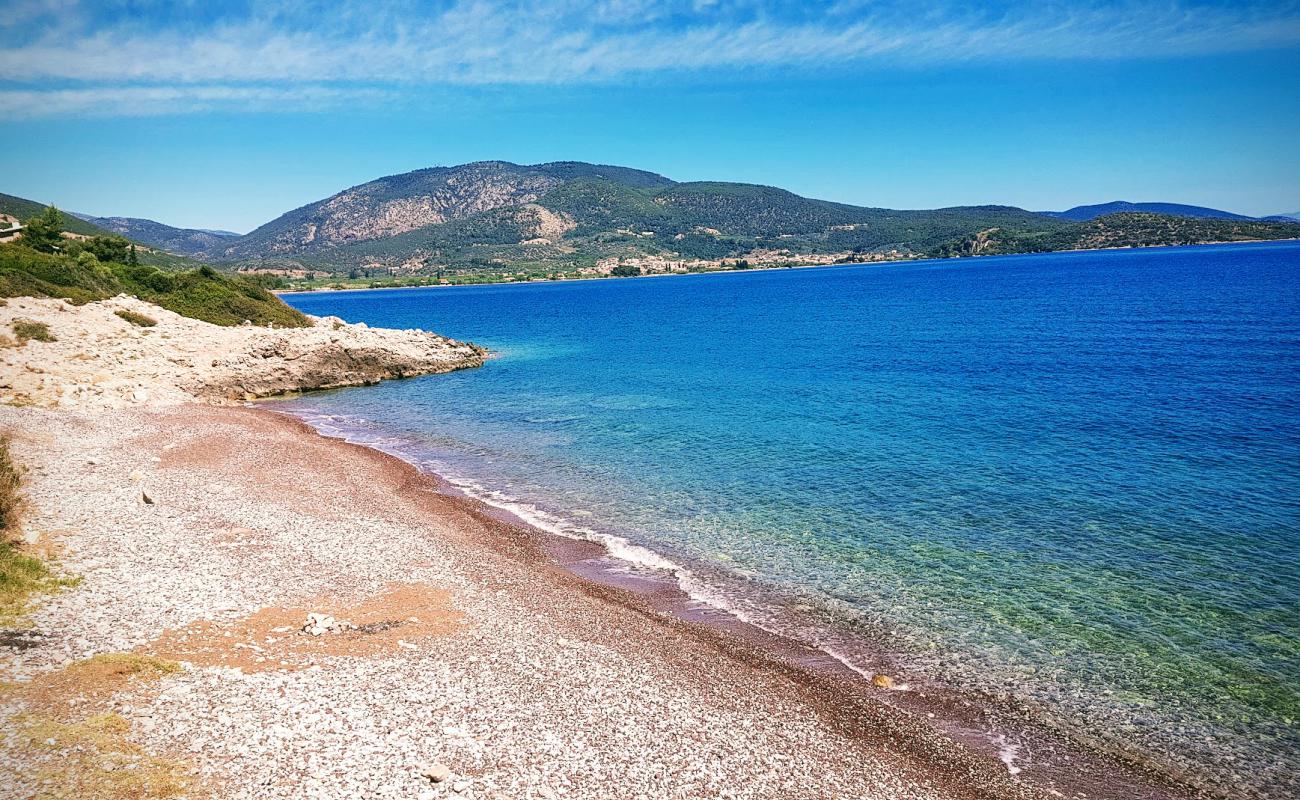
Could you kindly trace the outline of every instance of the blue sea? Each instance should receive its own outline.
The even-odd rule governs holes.
[[[1071,253],[651,278],[287,295],[300,310],[379,326],[428,329],[486,346],[495,356],[481,369],[306,396],[278,404],[329,432],[389,449],[552,531],[604,541],[635,570],[669,569],[691,595],[777,629],[783,623],[774,596],[826,623],[823,630],[794,632],[830,649],[837,629],[873,632],[905,675],[1017,698],[1067,724],[1243,795],[1283,797],[1300,790],[1300,554],[1300,244],[1292,242]]]

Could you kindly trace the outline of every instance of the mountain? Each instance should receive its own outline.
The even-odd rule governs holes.
[[[648,171],[571,161],[528,165],[489,161],[446,167],[434,167],[376,179],[289,212],[243,236],[166,226],[152,221],[110,217],[90,220],[151,247],[150,258],[172,258],[164,250],[242,270],[268,270],[299,277],[309,272],[342,273],[356,277],[427,276],[457,280],[553,276],[697,271],[729,266],[773,266],[1209,242],[1300,237],[1300,223],[1257,220],[1207,209],[1169,204],[1110,204],[1047,214],[997,204],[912,211],[865,207],[803,197],[776,187],[728,182],[679,182]],[[1096,216],[1094,210],[1123,209]]]
[[[1281,221],[1285,222],[1294,221],[1300,221],[1300,211],[1293,212],[1276,214],[1261,218],[1266,221]]]
[[[672,185],[672,181],[656,174],[631,169],[570,162],[523,166],[502,162],[480,162],[454,167],[434,167],[382,178],[346,190],[331,197],[288,212],[217,252],[223,258],[250,258],[311,253],[363,242],[385,239],[435,225],[445,225],[504,208],[513,209],[521,230],[526,228],[538,233],[565,227],[566,222],[552,217],[535,205],[538,200],[566,184],[588,180],[605,181],[625,187],[640,189]]]
[[[1078,206],[1062,212],[1040,212],[1046,215],[1056,218],[1079,222],[1085,222],[1103,216],[1116,213],[1144,212],[1183,217],[1238,220],[1242,221],[1256,219],[1251,217],[1211,208],[1171,203],[1134,203],[1123,201],[1116,201],[1103,204]]]
[[[758,251],[774,258],[799,261],[814,253],[847,259],[866,253],[918,253],[989,225],[1014,226],[1017,230],[1052,231],[1066,223],[1023,210],[1001,206],[960,207],[930,211],[895,211],[809,199],[775,187],[721,182],[680,183],[654,173],[629,168],[573,162],[522,165],[496,161],[427,169],[381,178],[295,210],[207,254],[210,258],[256,266],[291,265],[342,271],[368,266],[412,270],[580,269],[621,257],[684,261],[732,258]]]
[[[177,228],[146,219],[123,217],[97,217],[80,214],[72,214],[77,218],[140,243],[178,255],[202,258],[209,252],[218,249],[241,235],[232,232]]]

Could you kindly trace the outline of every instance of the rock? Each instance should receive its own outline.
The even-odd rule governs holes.
[[[451,775],[450,769],[445,765],[439,762],[435,762],[421,768],[420,772],[422,776],[434,783],[441,783],[447,780]]]
[[[467,780],[457,780],[452,786],[453,791],[457,793],[463,793],[469,789],[472,785],[471,781]]]
[[[313,636],[318,636],[328,633],[338,633],[356,628],[349,622],[337,620],[328,614],[317,612],[309,612],[306,621],[301,629],[302,632]]]
[[[141,498],[144,503],[151,505],[155,503],[155,502],[145,490],[141,490]]]
[[[884,674],[875,674],[871,680],[872,685],[878,688],[891,689],[895,687],[895,682],[893,678]]]

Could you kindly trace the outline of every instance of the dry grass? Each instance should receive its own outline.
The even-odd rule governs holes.
[[[45,342],[52,342],[57,341],[56,337],[51,333],[49,327],[46,323],[25,319],[15,319],[12,323],[12,329],[20,345],[30,340]]]
[[[108,710],[113,699],[125,692],[139,692],[160,676],[180,670],[177,664],[137,653],[103,654],[41,676],[28,683],[5,685],[3,693],[18,701],[26,710],[5,722],[17,735],[0,741],[0,781],[37,799],[60,800],[67,798],[103,798],[107,800],[142,800],[174,797],[190,792],[188,769],[180,762],[151,755],[129,740],[130,721]]]
[[[22,716],[14,720],[22,738],[17,754],[30,770],[26,774],[33,784],[31,796],[39,800],[69,800],[87,798],[102,800],[138,800],[171,798],[186,794],[189,787],[188,771],[180,763],[150,755],[126,738],[130,730],[129,722],[115,713],[103,713],[75,722],[60,722],[40,717]]]
[[[0,437],[0,531],[8,538],[17,533],[23,502],[20,491],[21,481],[21,473],[17,465],[13,462],[10,452],[10,443],[8,437]]]
[[[40,710],[42,714],[57,719],[67,719],[90,708],[103,707],[115,693],[135,688],[165,675],[177,672],[180,668],[177,663],[152,656],[134,653],[99,654],[91,658],[75,662],[60,670],[44,674],[20,687],[20,693],[29,706]]]
[[[156,320],[146,315],[132,311],[123,309],[119,309],[114,312],[119,317],[135,326],[142,327],[152,327],[158,324]]]
[[[8,439],[0,436],[0,629],[10,629],[20,624],[32,595],[57,589],[72,584],[76,581],[55,576],[43,560],[23,550],[21,544],[21,519],[25,503],[21,491],[22,471],[12,459]]]

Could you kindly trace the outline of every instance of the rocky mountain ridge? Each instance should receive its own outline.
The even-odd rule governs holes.
[[[769,266],[1104,247],[1300,237],[1300,226],[1288,220],[1259,220],[1189,205],[1115,203],[1042,213],[995,205],[918,210],[871,208],[808,198],[771,186],[721,182],[678,182],[653,172],[573,161],[523,165],[502,161],[485,161],[455,166],[433,167],[375,179],[289,212],[241,237],[147,225],[147,221],[98,218],[149,244],[242,271],[270,272],[288,279],[335,273],[363,279],[378,277],[513,276],[599,275],[708,270],[738,264]],[[1192,223],[1152,224],[1149,214]]]

